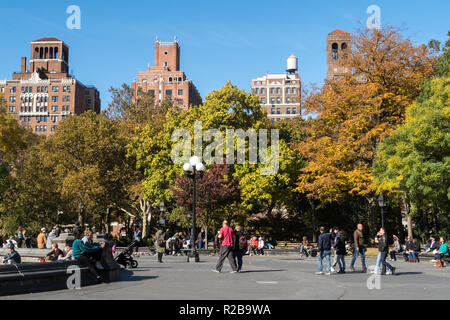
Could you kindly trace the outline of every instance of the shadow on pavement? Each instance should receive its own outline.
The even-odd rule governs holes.
[[[134,274],[132,271],[128,270],[121,270],[120,277],[120,281],[132,282],[135,281],[140,281],[158,278],[158,276],[134,276]]]
[[[282,272],[287,270],[275,270],[271,269],[273,270],[252,270],[240,271],[240,273],[252,273],[267,272]]]

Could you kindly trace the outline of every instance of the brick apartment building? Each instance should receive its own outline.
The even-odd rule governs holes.
[[[260,98],[261,103],[261,107],[266,109],[268,117],[272,122],[289,119],[301,116],[301,79],[298,73],[298,61],[296,56],[292,55],[287,60],[287,69],[286,73],[272,74],[269,73],[263,76],[252,80],[251,87],[252,93]]]
[[[69,75],[69,47],[61,40],[52,37],[48,37],[31,42],[31,59],[27,70],[27,58],[22,56],[20,72],[12,73],[12,80],[6,80],[0,81],[0,90],[5,100],[8,112],[16,117],[22,127],[28,128],[37,134],[47,136],[54,132],[60,121],[71,115],[78,115],[90,109],[98,113],[100,112],[101,104],[99,93],[95,87],[86,87],[78,80]]]
[[[191,105],[198,105],[202,103],[202,99],[193,82],[187,78],[185,73],[180,70],[180,49],[177,39],[173,42],[160,42],[157,37],[155,44],[155,60],[154,67],[148,67],[147,71],[139,72],[137,81],[132,82],[133,99],[139,97],[140,92],[151,92],[155,98],[155,103],[160,103],[166,99],[175,106],[181,109],[187,109]]]

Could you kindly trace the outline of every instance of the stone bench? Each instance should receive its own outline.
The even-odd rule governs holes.
[[[83,265],[78,261],[73,260],[69,261],[63,261],[59,261],[40,263],[39,262],[31,263],[23,263],[19,265],[0,265],[0,296],[56,290],[67,289],[67,281],[74,273],[68,269],[72,266],[77,266],[81,274],[81,287],[97,284],[95,277],[91,274],[87,265]],[[101,254],[101,260],[104,270],[98,271],[105,282],[114,282],[120,280],[120,267],[115,261],[113,257],[110,243],[107,243]],[[48,250],[39,250],[39,252],[30,252],[27,254],[35,254],[37,257]],[[17,249],[21,251],[31,249]]]

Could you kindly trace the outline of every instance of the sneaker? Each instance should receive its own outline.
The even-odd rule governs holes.
[[[394,275],[396,270],[396,267],[393,267],[391,271],[391,274]]]
[[[238,273],[238,271],[231,271],[230,274]]]
[[[210,271],[217,273],[221,273],[221,271],[214,269]]]
[[[329,272],[328,272],[324,274],[328,276],[332,274]]]
[[[336,271],[335,270],[332,266],[331,268],[331,271],[332,273]]]
[[[349,269],[353,272],[355,272],[355,268],[352,266],[350,266]]]
[[[434,259],[430,260],[430,262],[435,263],[436,261],[437,260]]]
[[[324,273],[322,272],[317,272],[314,274],[318,275],[322,275]]]
[[[367,272],[367,268],[365,266],[362,270],[363,272]]]

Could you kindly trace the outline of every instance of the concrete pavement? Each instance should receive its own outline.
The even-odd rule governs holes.
[[[317,258],[300,258],[296,255],[283,256],[244,257],[244,272],[237,274],[229,274],[230,268],[228,261],[225,261],[223,273],[219,274],[213,272],[217,257],[201,256],[201,263],[186,263],[185,257],[164,257],[164,264],[158,264],[156,257],[147,256],[138,258],[139,268],[132,271],[122,270],[121,275],[122,281],[83,288],[79,290],[69,290],[5,297],[1,299],[37,299],[41,300],[88,299],[148,299],[152,300],[171,299],[192,299],[191,293],[195,291],[195,299],[203,300],[220,299],[227,300],[292,299],[296,300],[313,299],[434,299],[447,299],[450,295],[450,267],[435,269],[432,264],[426,262],[415,264],[397,261],[392,264],[397,267],[397,276],[381,276],[380,289],[369,290],[366,283],[371,274],[362,273],[359,258],[356,264],[356,272],[340,275],[334,274],[330,276],[313,274],[317,268]],[[375,259],[367,258],[368,265],[375,265]],[[350,264],[350,257],[346,257],[346,264]]]

